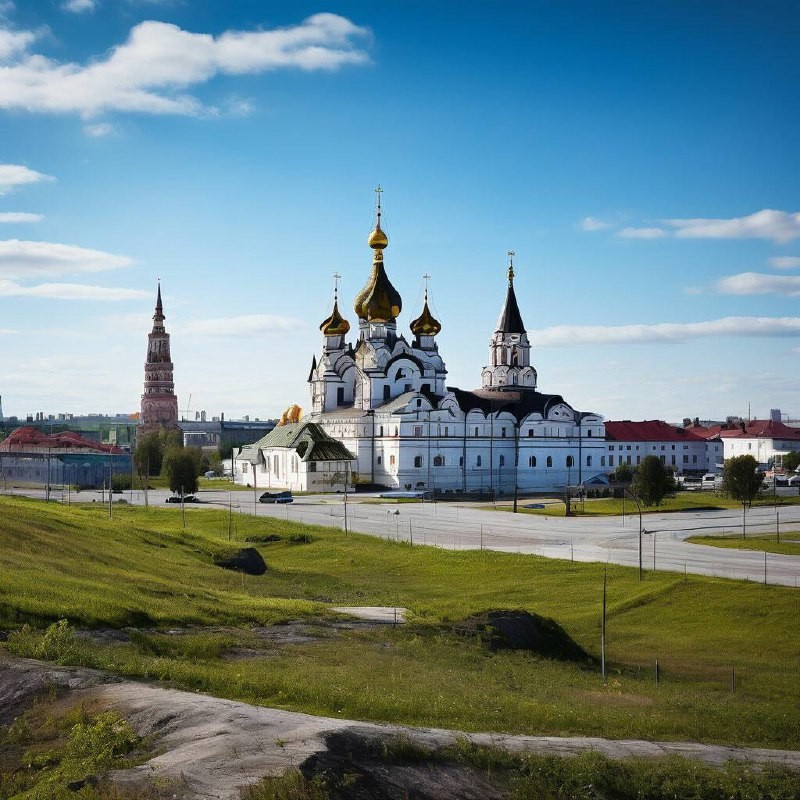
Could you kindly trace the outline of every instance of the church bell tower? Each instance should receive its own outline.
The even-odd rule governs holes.
[[[505,302],[500,314],[495,331],[490,341],[489,353],[490,363],[482,370],[482,385],[483,389],[504,390],[535,390],[537,383],[537,373],[530,363],[530,345],[521,316],[514,289],[514,279],[515,275],[513,262],[514,252],[509,251],[508,286]]]
[[[161,292],[159,283],[152,330],[148,337],[148,347],[145,371],[144,393],[141,398],[141,413],[139,427],[145,431],[161,428],[178,428],[178,402],[174,390],[173,367],[170,352],[170,337],[165,328]]]

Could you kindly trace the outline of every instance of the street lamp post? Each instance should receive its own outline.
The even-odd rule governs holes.
[[[642,538],[643,534],[641,505],[639,500],[634,493],[631,492],[627,489],[623,489],[623,500],[626,492],[636,504],[639,518],[638,552],[638,562],[639,580],[643,580],[642,546]]]

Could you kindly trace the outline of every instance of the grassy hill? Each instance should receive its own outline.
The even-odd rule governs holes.
[[[597,662],[559,662],[540,657],[535,652],[491,650],[477,637],[458,634],[463,618],[490,609],[525,609],[555,619],[584,650],[599,659],[603,566],[484,551],[455,552],[402,544],[262,517],[234,516],[230,539],[227,513],[201,508],[187,509],[185,530],[179,509],[115,506],[113,519],[98,505],[65,507],[17,498],[0,498],[0,629],[15,631],[6,646],[15,653],[96,667],[251,702],[326,715],[474,730],[695,740],[794,748],[800,747],[800,721],[795,711],[800,647],[796,636],[799,596],[796,589],[665,573],[650,574],[640,583],[634,569],[608,566],[607,682],[603,685]],[[333,626],[330,605],[396,605],[410,608],[411,621],[402,627]],[[213,559],[246,544],[258,548],[269,568],[261,577],[242,575],[216,567]],[[62,618],[70,622],[44,634],[44,628]],[[656,657],[662,670],[658,687],[653,679]]]

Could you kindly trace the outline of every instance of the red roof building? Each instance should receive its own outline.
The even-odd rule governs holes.
[[[677,474],[701,474],[718,472],[723,460],[723,447],[718,437],[705,435],[696,430],[671,425],[660,420],[640,421],[605,421],[607,448],[606,465],[610,470],[624,464],[635,468],[645,456],[657,456]]]

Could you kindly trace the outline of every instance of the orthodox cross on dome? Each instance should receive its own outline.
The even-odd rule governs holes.
[[[515,272],[514,274],[513,258],[515,255],[515,251],[510,250],[507,254],[509,258],[508,275],[509,284],[512,285]]]
[[[425,301],[427,302],[428,298],[429,280],[430,282],[431,276],[427,273],[422,276],[425,283]]]
[[[334,301],[336,302],[338,299],[338,294],[339,284],[342,276],[337,272],[333,273],[334,285]]]

